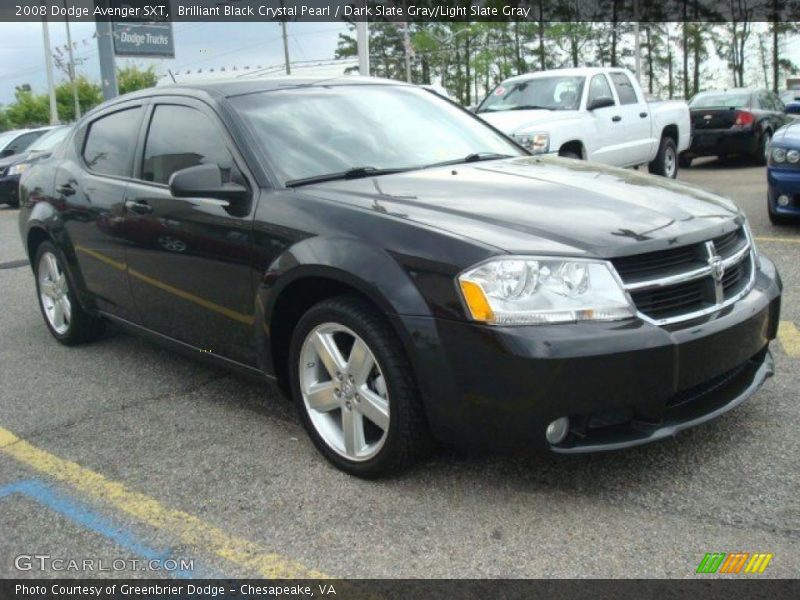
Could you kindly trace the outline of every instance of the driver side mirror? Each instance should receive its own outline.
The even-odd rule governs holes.
[[[169,188],[174,197],[203,197],[234,201],[243,200],[248,197],[248,190],[245,186],[234,183],[223,183],[222,172],[217,164],[203,164],[175,171],[169,179]]]
[[[592,99],[587,105],[587,110],[590,111],[596,110],[596,109],[614,106],[615,102],[613,98],[606,96],[602,96]]]

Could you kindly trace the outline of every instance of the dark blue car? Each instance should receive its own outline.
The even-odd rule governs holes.
[[[772,138],[767,171],[768,185],[768,208],[770,221],[774,224],[784,224],[794,221],[800,223],[800,120],[779,129]]]

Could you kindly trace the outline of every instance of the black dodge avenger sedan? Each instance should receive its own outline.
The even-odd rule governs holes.
[[[21,184],[20,232],[29,253],[45,323],[57,341],[70,345],[95,339],[109,320],[209,361],[275,381],[293,398],[305,427],[318,450],[339,468],[366,478],[388,473],[419,459],[438,441],[495,449],[544,449],[565,454],[625,448],[661,439],[721,415],[752,396],[774,369],[768,346],[777,331],[781,286],[774,264],[757,252],[744,215],[728,200],[676,182],[565,159],[534,157],[467,111],[418,87],[375,79],[341,78],[317,81],[285,79],[220,82],[153,89],[119,98],[87,114],[53,156],[25,172]]]

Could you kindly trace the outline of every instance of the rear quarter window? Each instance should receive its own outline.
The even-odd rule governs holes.
[[[625,105],[638,103],[638,100],[635,89],[627,74],[619,72],[609,74],[611,78],[620,100],[620,104]]]

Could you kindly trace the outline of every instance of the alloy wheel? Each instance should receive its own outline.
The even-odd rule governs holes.
[[[664,158],[664,172],[667,178],[674,178],[676,174],[677,157],[674,149],[670,146],[665,149]]]
[[[63,335],[68,331],[72,318],[72,305],[65,273],[60,265],[57,257],[52,252],[44,252],[41,257],[37,268],[40,298],[46,318],[54,331],[59,335]]]
[[[390,404],[385,377],[375,356],[364,340],[350,329],[341,324],[329,322],[319,325],[310,331],[303,343],[300,354],[300,387],[305,409],[316,431],[328,447],[349,460],[363,462],[378,454],[386,442],[390,420]]]

